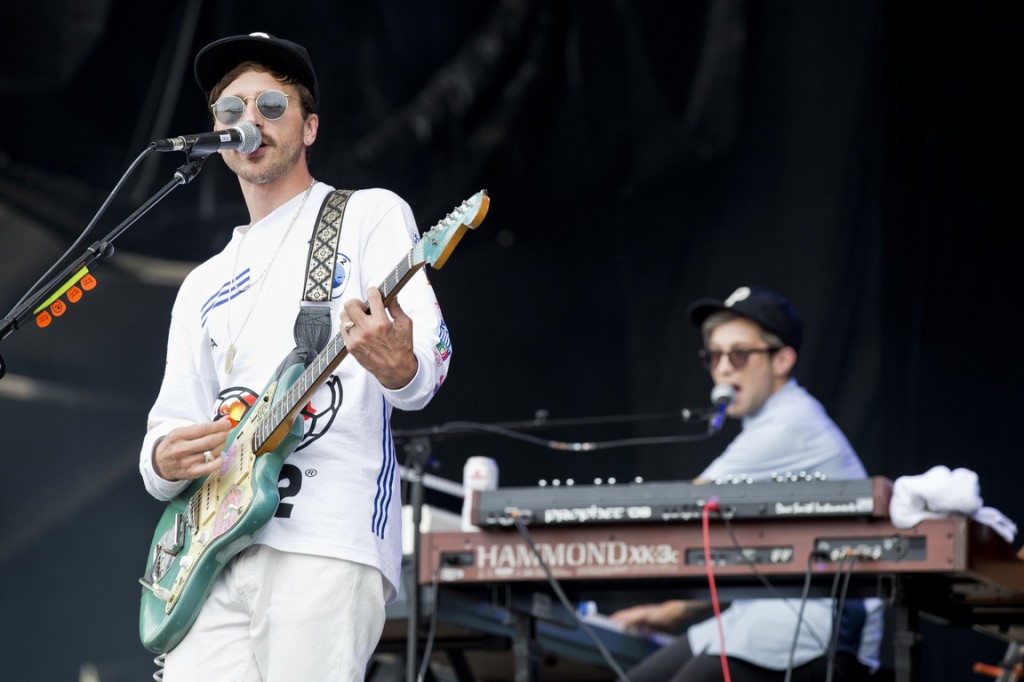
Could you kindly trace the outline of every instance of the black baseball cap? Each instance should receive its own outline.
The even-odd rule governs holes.
[[[726,310],[751,320],[779,337],[783,343],[799,352],[803,334],[803,323],[794,306],[783,296],[768,289],[752,287],[739,287],[723,301],[708,299],[697,300],[688,307],[688,314],[695,325],[699,328],[710,315],[719,311]]]
[[[246,35],[226,37],[213,42],[201,49],[195,58],[194,71],[197,82],[207,96],[225,74],[242,62],[251,60],[260,63],[277,72],[295,78],[310,90],[315,105],[319,106],[318,82],[307,49],[294,42],[275,37],[267,33],[257,32]]]

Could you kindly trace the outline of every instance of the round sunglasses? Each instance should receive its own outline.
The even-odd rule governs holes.
[[[257,110],[265,120],[276,120],[282,117],[287,109],[290,96],[280,91],[270,90],[258,94],[255,98]],[[244,114],[247,101],[254,98],[250,97],[242,98],[235,96],[226,96],[217,100],[211,107],[214,116],[221,124],[232,125],[238,122]]]
[[[769,347],[767,348],[741,349],[735,349],[728,351],[701,349],[696,352],[698,356],[705,368],[711,370],[716,368],[723,357],[727,357],[732,367],[738,370],[745,367],[751,354],[762,353],[772,354],[782,348],[776,347]]]

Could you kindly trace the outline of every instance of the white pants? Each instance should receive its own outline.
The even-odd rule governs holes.
[[[314,682],[361,682],[385,624],[384,579],[376,568],[339,559],[283,552],[258,544],[243,551],[228,564],[216,582],[195,623],[180,644],[166,655],[164,682]]]

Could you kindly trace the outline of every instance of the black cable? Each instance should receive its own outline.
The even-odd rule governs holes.
[[[784,682],[790,682],[792,675],[794,664],[795,651],[799,638],[799,634],[803,620],[803,613],[808,600],[809,593],[812,574],[812,567],[815,553],[811,552],[807,558],[807,568],[805,572],[805,576],[804,585],[800,601],[800,608],[797,616],[797,621],[790,650]],[[808,625],[808,631],[818,640],[819,644],[823,644],[811,628]]]
[[[428,669],[438,622],[439,602],[438,586],[439,582],[440,566],[437,566],[434,571],[432,584],[433,610],[431,616],[427,639],[422,656],[421,666],[417,676],[417,682],[422,682]]]
[[[440,433],[444,433],[444,429],[462,429],[482,431],[522,441],[550,449],[563,451],[586,452],[595,450],[640,445],[667,444],[701,441],[706,439],[716,434],[703,433],[694,435],[661,436],[653,437],[640,437],[599,442],[577,442],[546,439],[521,433],[501,426],[465,421],[443,423]]]
[[[616,674],[621,682],[629,682],[629,679],[611,654],[589,626],[578,615],[576,610],[570,602],[539,551],[536,547],[522,517],[518,515],[515,518],[515,526],[534,555],[547,576],[548,581],[559,600],[575,621],[593,642],[609,666]]]
[[[798,618],[796,637],[800,628],[804,603],[807,598],[806,592],[801,598],[801,606],[799,611],[790,603],[789,599],[785,597],[772,585],[768,579],[759,569],[756,564],[745,555],[732,527],[728,515],[720,515],[723,521],[732,542],[740,557],[751,569],[755,576],[775,599],[781,600]],[[803,626],[822,648],[826,646],[823,640],[808,623],[803,623]],[[807,586],[805,591],[809,593],[810,562],[813,558],[813,552],[808,558]]]
[[[848,587],[853,570],[857,562],[857,556],[849,556],[843,558],[836,575],[843,574],[843,584],[838,599],[834,602],[834,610],[831,642],[827,652],[826,682],[831,682],[834,672],[834,665],[837,652],[840,625]],[[846,567],[845,572],[841,570]]]

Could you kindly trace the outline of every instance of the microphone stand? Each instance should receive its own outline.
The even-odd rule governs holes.
[[[411,577],[407,600],[407,627],[406,678],[408,682],[416,682],[419,664],[419,631],[420,589],[418,577],[421,539],[420,533],[423,499],[423,478],[424,468],[431,454],[431,444],[428,437],[416,437],[406,447],[412,470],[410,477],[410,504],[412,512],[412,545],[410,561]],[[432,600],[436,609],[436,595],[432,595]]]
[[[633,424],[646,421],[659,421],[679,419],[684,422],[706,419],[707,407],[697,409],[684,409],[679,412],[646,414],[640,415],[635,414],[556,419],[550,419],[546,410],[538,410],[534,419],[508,422],[480,423],[465,421],[449,422],[438,425],[413,429],[394,429],[393,434],[396,439],[430,436],[441,438],[448,436],[478,435],[482,432],[515,431],[532,430],[571,426],[606,425],[616,423],[629,423]]]
[[[28,296],[7,316],[0,321],[0,341],[7,337],[32,317],[43,304],[53,298],[57,298],[64,288],[73,284],[81,278],[84,269],[102,257],[110,258],[114,252],[113,241],[153,207],[179,186],[189,183],[200,171],[207,156],[190,159],[175,171],[173,179],[160,189],[106,236],[88,247],[84,254]],[[0,380],[7,369],[0,357]]]

